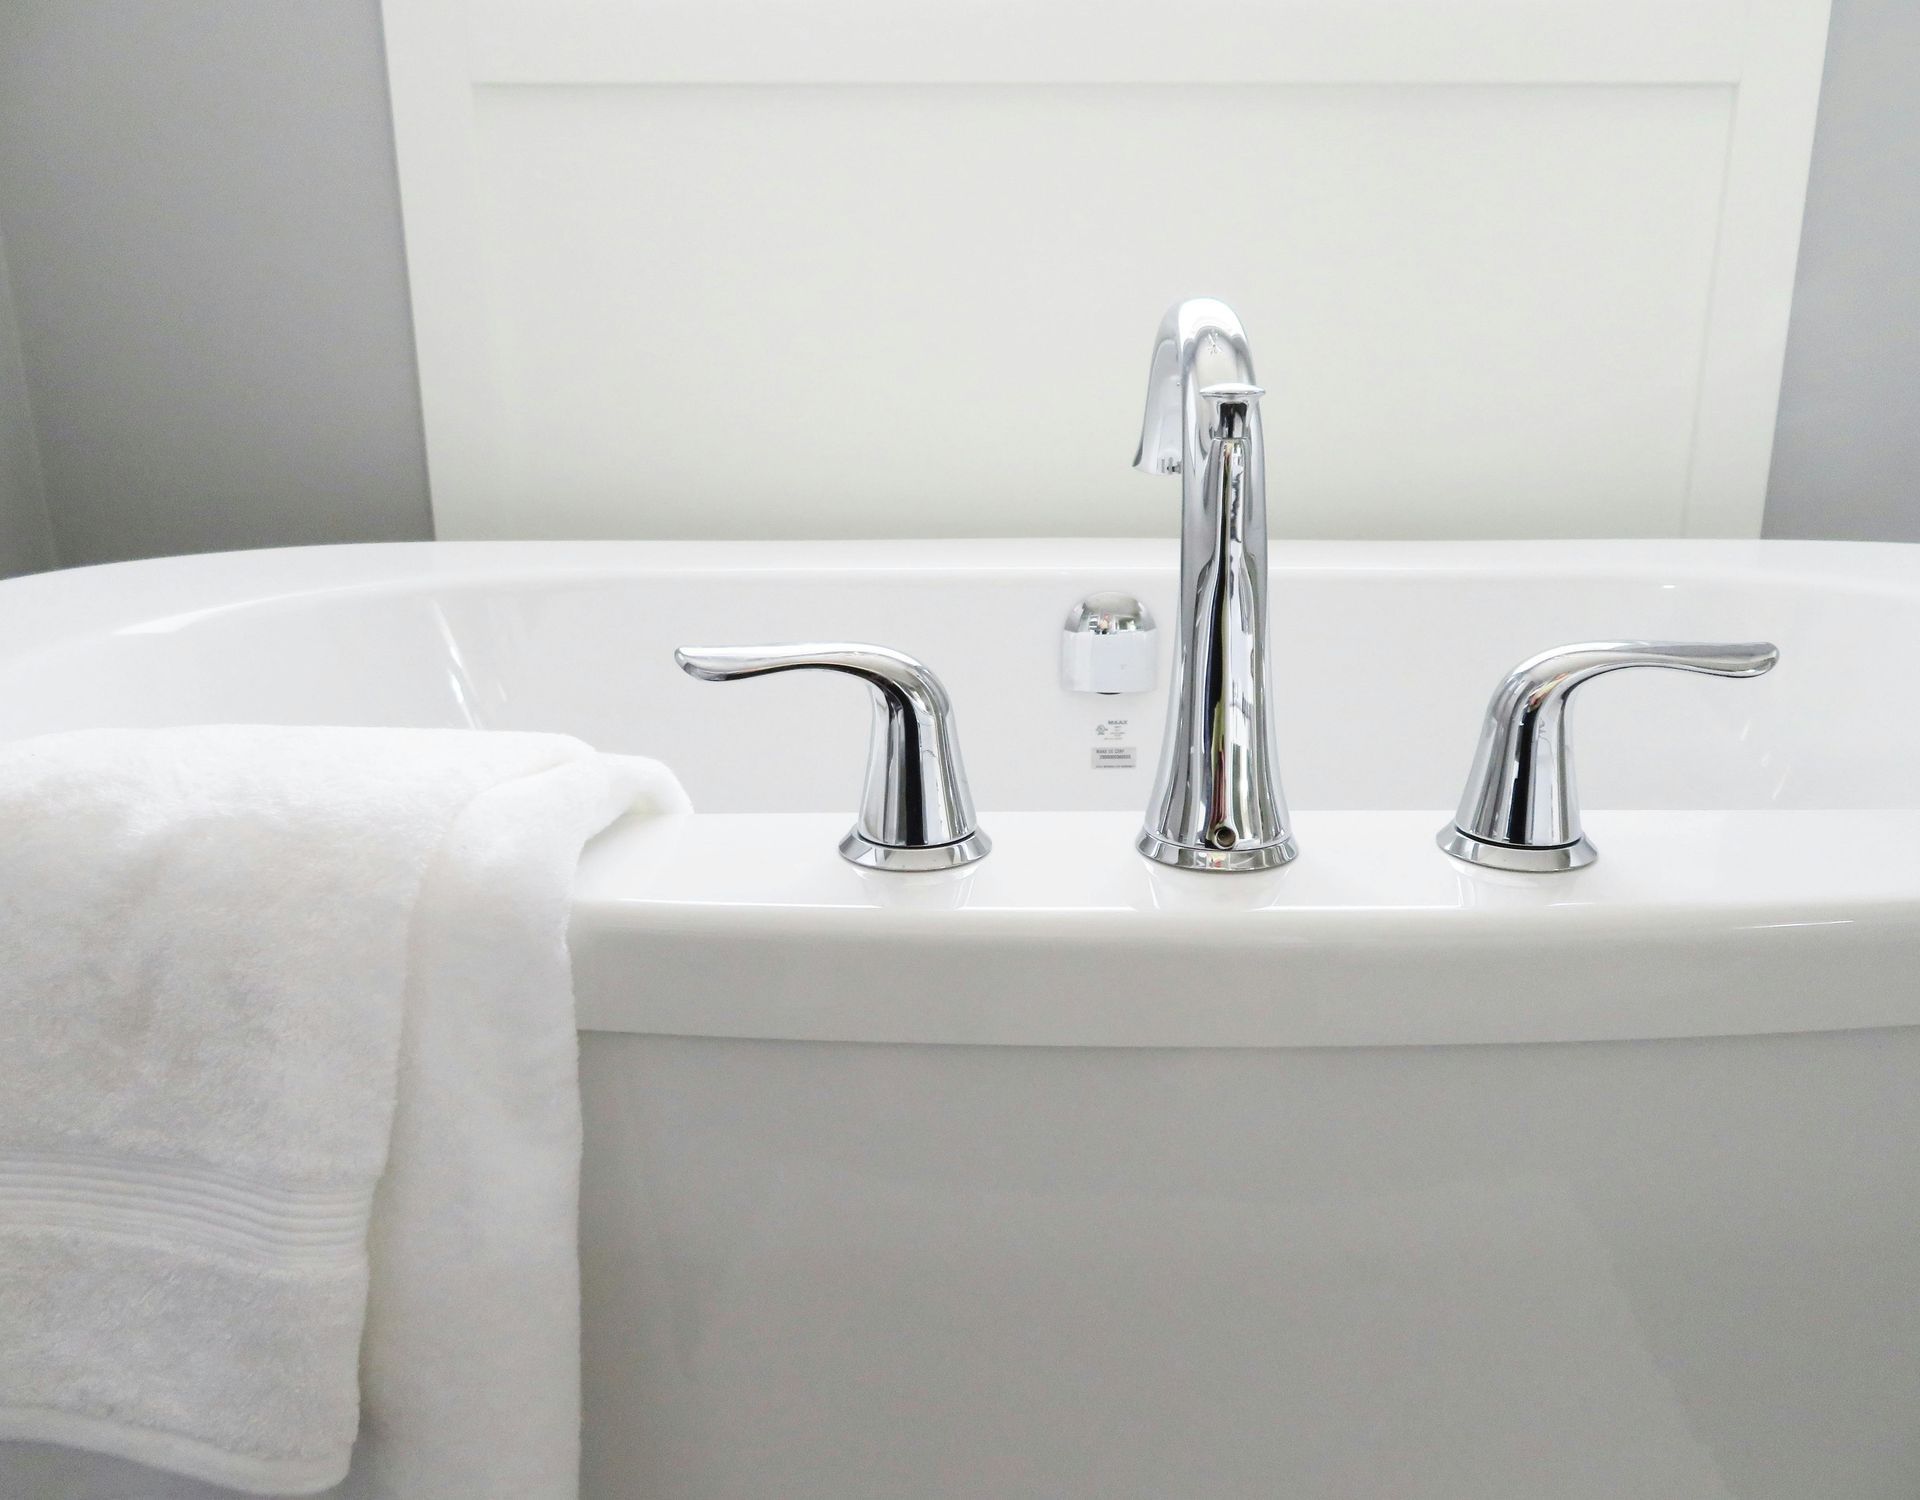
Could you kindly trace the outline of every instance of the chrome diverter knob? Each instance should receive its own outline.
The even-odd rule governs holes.
[[[1566,710],[1573,690],[1595,676],[1630,667],[1657,667],[1745,679],[1767,673],[1779,659],[1777,646],[1762,642],[1729,644],[1624,641],[1583,643],[1559,647],[1521,662],[1507,675],[1490,700],[1470,775],[1453,823],[1439,832],[1438,841],[1444,852],[1469,863],[1512,871],[1547,873],[1580,868],[1593,862],[1598,852],[1582,832],[1566,725]]]
[[[856,824],[839,845],[842,856],[864,867],[896,871],[932,871],[970,864],[990,852],[990,841],[978,825],[961,758],[950,697],[936,675],[916,659],[885,647],[864,644],[832,643],[754,646],[681,647],[674,659],[690,675],[703,681],[722,682],[796,670],[831,670],[859,678],[872,689],[873,715],[866,780]]]

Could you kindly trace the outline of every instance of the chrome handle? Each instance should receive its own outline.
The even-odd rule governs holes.
[[[969,864],[989,853],[991,842],[979,828],[960,755],[951,700],[937,676],[915,658],[881,646],[847,643],[681,648],[674,659],[689,675],[704,681],[723,682],[797,670],[830,670],[859,678],[871,688],[874,708],[865,784],[856,824],[839,846],[843,856],[864,867],[893,870],[937,870]]]
[[[1579,868],[1595,860],[1597,852],[1582,831],[1566,724],[1567,706],[1574,689],[1592,678],[1628,667],[1659,667],[1739,679],[1763,675],[1778,661],[1778,647],[1764,641],[1732,644],[1622,641],[1573,644],[1534,656],[1514,667],[1490,698],[1470,776],[1452,824],[1437,837],[1445,852],[1471,863],[1509,870],[1551,872]]]

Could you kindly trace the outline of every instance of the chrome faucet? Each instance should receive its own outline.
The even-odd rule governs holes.
[[[993,846],[977,820],[962,761],[951,700],[939,678],[919,660],[888,647],[858,643],[686,646],[675,650],[675,660],[688,675],[706,682],[729,682],[797,670],[825,670],[853,676],[870,687],[873,711],[866,779],[856,823],[839,845],[841,856],[858,865],[879,870],[920,872],[953,869],[982,859]]]
[[[1572,693],[1589,679],[1621,669],[1655,667],[1733,678],[1753,678],[1771,671],[1780,655],[1774,643],[1602,641],[1565,645],[1521,661],[1503,679],[1488,703],[1472,768],[1453,822],[1437,835],[1441,849],[1466,863],[1522,873],[1550,873],[1579,869],[1594,862],[1599,853],[1583,832],[1566,724]]]
[[[1217,871],[1259,870],[1285,864],[1297,855],[1280,783],[1270,703],[1264,450],[1257,384],[1244,330],[1233,310],[1215,299],[1191,299],[1169,308],[1157,335],[1135,468],[1182,477],[1180,593],[1168,716],[1156,785],[1136,847],[1151,860],[1181,868]]]

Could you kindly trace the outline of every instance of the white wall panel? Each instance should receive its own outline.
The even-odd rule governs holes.
[[[1266,386],[1274,524],[1280,534],[1344,536],[1757,534],[1825,21],[1825,0],[1631,4],[1345,1],[1185,12],[1050,0],[1014,13],[978,0],[877,12],[863,0],[730,0],[714,5],[387,0],[387,23],[436,516],[442,536],[737,536],[1168,533],[1172,492],[1128,470],[1157,315],[1179,295],[1223,296],[1243,313]]]

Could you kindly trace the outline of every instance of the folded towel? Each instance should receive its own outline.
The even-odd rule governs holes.
[[[577,1492],[579,1400],[576,1220],[580,1131],[574,1024],[564,940],[571,872],[583,841],[623,811],[684,809],[678,784],[654,763],[601,756],[564,737],[467,732],[234,727],[73,733],[0,745],[0,1430],[23,1473],[51,1473],[42,1443],[71,1445],[254,1494],[338,1493],[361,1500],[572,1500]]]

